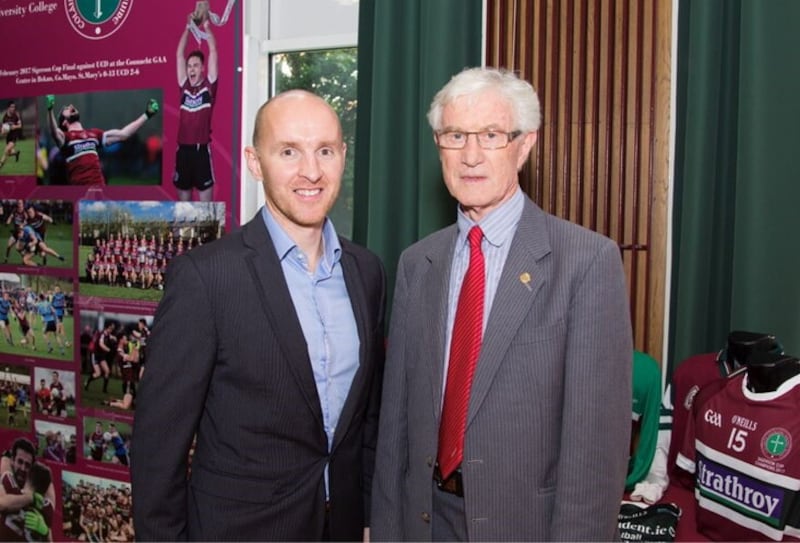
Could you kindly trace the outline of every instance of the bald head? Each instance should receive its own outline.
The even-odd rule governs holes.
[[[257,148],[265,132],[268,128],[268,121],[270,117],[296,114],[301,116],[312,110],[318,115],[325,115],[326,110],[338,128],[341,140],[341,125],[338,116],[331,106],[323,99],[308,91],[300,89],[293,89],[277,94],[262,105],[257,112],[252,139],[252,145]]]
[[[308,235],[313,239],[320,239],[323,224],[339,193],[345,166],[346,149],[339,117],[327,102],[314,94],[303,90],[292,90],[277,95],[262,106],[257,113],[252,145],[244,149],[248,169],[254,178],[263,184],[267,209],[295,242]]]

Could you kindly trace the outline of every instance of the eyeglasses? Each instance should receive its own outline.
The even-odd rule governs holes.
[[[468,139],[470,135],[475,135],[479,146],[485,150],[495,150],[507,147],[511,141],[523,133],[520,131],[505,132],[494,130],[486,130],[475,132],[449,131],[436,134],[436,142],[440,149],[451,149],[455,150],[462,149],[466,146]]]

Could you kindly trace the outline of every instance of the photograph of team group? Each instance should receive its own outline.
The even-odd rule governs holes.
[[[159,301],[164,288],[166,267],[172,258],[220,237],[225,230],[225,204],[220,202],[124,201],[99,201],[81,200],[79,204],[79,260],[83,263],[80,278],[82,296],[92,296],[150,301]]]
[[[134,541],[134,532],[131,511],[131,484],[106,478],[68,471],[62,471],[62,490],[63,532],[66,537],[74,540],[90,542],[109,541]]]
[[[34,267],[45,266],[54,268],[71,269],[73,265],[73,202],[64,200],[34,200],[15,199],[0,201],[0,219],[9,231],[2,262],[4,264]]]

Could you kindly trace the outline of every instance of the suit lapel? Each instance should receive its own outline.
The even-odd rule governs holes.
[[[357,260],[346,248],[346,241],[342,239],[342,253],[341,262],[346,286],[356,323],[359,341],[359,366],[354,376],[334,434],[334,441],[331,449],[332,453],[344,437],[363,395],[368,391],[367,377],[372,374],[371,360],[368,354],[372,350],[370,326],[375,325],[369,319],[364,282],[360,272]]]
[[[546,234],[542,211],[527,200],[507,257],[496,292],[484,337],[479,360],[475,370],[469,405],[467,424],[469,424],[479,409],[504,358],[507,350],[537,296],[547,281],[537,261],[550,253],[550,247]]]
[[[431,359],[428,366],[433,402],[432,409],[437,422],[441,415],[444,375],[444,356],[446,349],[448,306],[448,294],[451,266],[458,231],[454,224],[443,235],[439,244],[434,245],[427,256],[430,266],[422,280],[421,310],[418,317],[424,321],[421,327],[423,335],[421,343]],[[412,337],[407,341],[415,341]]]
[[[268,327],[272,329],[301,393],[313,415],[319,423],[320,429],[324,428],[321,408],[305,341],[283,273],[281,265],[260,213],[242,228],[244,244],[251,250],[244,259],[250,273],[266,317]]]

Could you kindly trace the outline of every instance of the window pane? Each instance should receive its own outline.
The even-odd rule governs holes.
[[[273,40],[297,38],[305,38],[311,36],[327,36],[339,34],[356,34],[358,29],[358,16],[359,6],[357,0],[315,0],[311,3],[307,0],[270,0],[270,20],[269,39]]]
[[[340,195],[330,215],[339,234],[348,238],[352,237],[354,164],[356,153],[355,140],[357,105],[357,48],[338,49],[307,51],[273,54],[271,58],[273,88],[274,94],[291,89],[303,89],[311,91],[325,99],[334,108],[341,119],[344,139],[347,146],[347,160]]]

